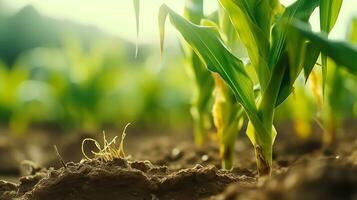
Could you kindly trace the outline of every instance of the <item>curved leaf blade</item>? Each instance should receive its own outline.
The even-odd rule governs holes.
[[[348,33],[347,38],[347,40],[354,44],[357,44],[357,17],[356,17],[352,19],[350,24]]]
[[[303,66],[305,79],[307,81],[308,78],[312,70],[315,65],[320,53],[320,51],[318,47],[311,42],[308,42],[307,41],[305,49],[308,51],[305,51],[305,57]]]
[[[245,70],[242,62],[232,54],[229,51],[224,45],[221,40],[218,32],[214,27],[200,26],[191,23],[179,15],[177,14],[164,4],[161,7],[159,13],[159,21],[161,48],[161,52],[163,49],[165,25],[166,17],[169,16],[170,20],[173,25],[181,34],[186,41],[191,46],[194,51],[206,65],[209,70],[218,73],[226,82],[231,88],[235,94],[238,100],[246,110],[254,113],[256,111],[254,91],[253,90],[253,83]]]
[[[329,34],[335,24],[342,4],[342,0],[320,0],[320,29],[322,33]],[[325,93],[325,88],[327,76],[327,67],[328,69],[327,62],[327,56],[324,54],[321,55],[322,69],[322,85],[323,93]]]
[[[287,25],[289,24],[294,20],[298,19],[303,21],[307,23],[312,13],[319,4],[319,0],[299,0],[294,3],[285,9],[283,14],[277,21],[273,28],[272,39],[272,44],[271,51],[269,57],[269,67],[273,70],[277,67],[282,67],[279,65],[283,65],[288,68],[284,73],[284,77],[280,87],[280,89],[277,100],[275,104],[275,108],[277,106],[285,100],[293,90],[293,85],[297,77],[301,71],[305,64],[306,60],[306,55],[311,56],[310,54],[304,53],[304,41],[296,37],[293,32],[288,32]],[[283,61],[285,53],[288,53],[289,58]],[[308,58],[313,60],[315,58]]]
[[[226,11],[229,15],[231,19],[232,23],[240,38],[243,43],[246,47],[251,61],[254,67],[260,83],[263,92],[264,91],[268,83],[271,74],[267,64],[267,61],[269,49],[269,35],[258,26],[255,21],[253,9],[255,5],[255,3],[244,0],[240,1],[224,0],[219,0],[220,4]]]
[[[345,42],[328,40],[328,38],[320,34],[314,33],[302,23],[297,21],[290,25],[294,30],[298,32],[301,36],[309,40],[320,49],[320,51],[333,59],[336,63],[345,67],[350,73],[355,74],[357,73],[357,47]]]
[[[328,34],[331,31],[335,24],[337,20],[340,10],[343,0],[320,0],[320,30],[323,32]]]
[[[135,13],[136,27],[136,35],[137,39],[136,40],[136,44],[135,57],[137,57],[138,53],[138,47],[139,43],[138,45],[139,37],[139,29],[140,21],[139,23],[140,9],[140,0],[133,0],[134,9]]]

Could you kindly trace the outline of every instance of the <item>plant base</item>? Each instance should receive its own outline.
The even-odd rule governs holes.
[[[232,169],[234,160],[234,144],[232,145],[221,145],[220,150],[220,155],[222,162],[222,169],[224,169],[228,170]]]
[[[257,165],[257,169],[259,177],[268,176],[270,176],[271,175],[272,167],[268,159],[268,158],[265,157],[260,146],[256,146],[255,148],[255,152]]]

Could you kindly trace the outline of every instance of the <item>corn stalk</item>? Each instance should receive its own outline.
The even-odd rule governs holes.
[[[220,156],[222,161],[222,169],[232,169],[235,155],[234,153],[235,147],[235,142],[238,134],[242,127],[243,123],[243,112],[242,108],[238,103],[228,85],[224,81],[221,77],[216,74],[214,77],[215,79],[215,102],[213,108],[213,114],[215,127],[217,128],[217,133],[219,141]]]

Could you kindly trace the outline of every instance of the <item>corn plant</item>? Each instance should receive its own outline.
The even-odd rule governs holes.
[[[234,146],[236,137],[243,124],[243,111],[241,106],[236,100],[232,91],[220,76],[214,76],[214,82],[211,72],[206,69],[205,64],[199,57],[199,55],[193,51],[190,45],[183,41],[182,45],[185,52],[186,56],[190,61],[190,65],[195,83],[194,98],[191,109],[191,113],[194,121],[194,134],[195,142],[199,147],[203,144],[206,137],[207,130],[210,126],[210,114],[211,106],[210,102],[214,86],[214,92],[215,101],[212,109],[214,125],[217,129],[220,149],[220,153],[222,160],[222,167],[225,169],[229,169],[233,167],[234,153]],[[203,10],[203,0],[187,0],[184,9],[184,18],[191,23],[198,25],[204,17]],[[237,39],[237,35],[234,30],[227,14],[221,9],[218,16],[216,11],[208,18],[213,18],[215,21],[220,22],[220,26],[226,31],[224,32],[227,43],[233,48],[233,45]],[[139,0],[133,0],[136,17],[136,22],[137,34],[138,36],[139,24]],[[163,45],[161,45],[161,53],[163,49]],[[161,37],[163,40],[163,35]]]
[[[273,125],[274,113],[276,107],[284,101],[292,92],[294,83],[302,69],[307,77],[315,65],[320,52],[346,67],[353,73],[356,69],[356,50],[347,44],[340,42],[329,41],[326,37],[311,32],[306,25],[313,11],[318,7],[323,10],[329,8],[328,13],[335,8],[325,6],[318,0],[299,0],[287,7],[282,6],[278,0],[249,1],[245,0],[217,0],[231,19],[232,25],[247,49],[251,65],[255,70],[258,80],[256,84],[251,75],[247,73],[247,65],[234,55],[224,42],[220,34],[223,30],[213,22],[205,23],[198,25],[191,23],[176,13],[164,4],[160,7],[159,16],[159,25],[161,33],[161,47],[163,43],[165,22],[168,15],[172,25],[176,28],[209,70],[220,76],[233,92],[236,99],[242,107],[249,120],[247,134],[254,147],[255,151],[258,172],[260,176],[271,175],[273,144],[277,133]],[[258,93],[254,93],[254,83],[261,87]],[[328,19],[322,18],[330,24],[335,18],[327,17]],[[353,59],[345,59],[348,54]]]
[[[334,62],[330,60],[324,64],[328,65],[328,72],[326,80],[326,90],[324,108],[322,116],[322,121],[324,125],[325,129],[325,133],[323,139],[325,146],[328,147],[332,145],[337,135],[338,130],[341,126],[341,124],[346,116],[346,107],[349,107],[348,102],[346,102],[347,97],[352,94],[350,93],[353,91],[349,91],[345,88],[349,81],[350,82],[352,77],[340,68],[338,68]],[[356,37],[357,35],[357,23],[357,19],[352,19],[350,27],[346,39],[351,44],[356,45],[357,41]]]
[[[243,123],[243,111],[240,105],[236,100],[233,93],[220,76],[214,76],[214,83],[213,81],[211,72],[207,70],[204,64],[186,41],[182,46],[186,47],[186,55],[191,61],[195,82],[197,87],[194,100],[191,111],[194,120],[195,130],[195,143],[201,146],[205,138],[206,129],[203,125],[207,124],[211,108],[211,104],[209,104],[212,94],[212,90],[214,86],[214,104],[212,110],[214,124],[216,128],[219,142],[220,155],[222,160],[222,168],[227,169],[232,168],[234,159],[234,150],[235,140]],[[184,16],[187,20],[195,24],[199,24],[204,15],[203,14],[203,0],[188,0],[185,5]],[[220,19],[214,19],[215,21],[219,21],[219,25],[225,30],[225,34],[226,42],[229,43],[233,48],[234,41],[237,39],[236,34],[228,29],[232,30],[229,18],[224,12],[220,12],[218,18]],[[208,18],[217,18],[214,14]]]
[[[241,129],[243,124],[243,111],[242,107],[236,99],[233,92],[229,87],[219,75],[215,74],[214,76],[215,84],[214,94],[215,100],[212,112],[215,126],[217,130],[218,141],[219,143],[220,156],[222,161],[221,165],[223,169],[230,169],[233,167],[234,157],[235,143],[237,136]],[[221,32],[224,41],[231,50],[235,48],[241,49],[241,46],[236,44],[239,39],[233,28],[230,20],[228,15],[224,11],[222,7],[219,7],[218,12],[214,13],[210,18],[218,23],[220,29],[225,30]],[[214,17],[216,13],[218,16]]]
[[[328,35],[332,29],[337,20],[338,14],[340,10],[342,4],[342,0],[326,0],[320,2],[320,31],[328,36]],[[327,128],[328,126],[327,130],[324,135],[323,139],[324,143],[328,145],[331,144],[335,130],[335,121],[326,120],[328,121]],[[323,96],[325,93],[325,88],[327,76],[328,63],[326,54],[322,53],[321,55],[322,73],[323,85],[322,83],[323,92]],[[335,79],[330,81],[334,81],[336,83],[341,81],[338,81],[339,77],[339,69],[335,70],[336,74]],[[333,119],[337,120],[337,117]]]
[[[194,131],[194,139],[197,146],[202,146],[206,138],[208,130],[211,128],[211,122],[210,118],[212,94],[214,85],[214,81],[209,71],[207,71],[204,65],[201,61],[196,53],[183,41],[182,44],[183,49],[189,63],[189,69],[191,77],[194,81],[193,98],[190,111],[193,119]],[[203,0],[186,0],[184,11],[184,18],[191,22],[198,25],[203,17]],[[135,13],[136,23],[137,37],[139,34],[139,22],[140,0],[133,0],[133,2]],[[138,44],[137,42],[136,55],[138,51]]]
[[[291,115],[293,122],[294,127],[294,131],[300,139],[307,139],[310,137],[311,133],[311,124],[313,120],[313,115],[314,111],[313,106],[313,101],[305,87],[305,83],[300,78],[300,81],[297,81],[295,85],[294,93],[288,101]],[[317,92],[314,88],[313,92]],[[319,90],[317,91],[320,91],[320,87]]]
[[[198,146],[202,146],[206,138],[208,129],[211,127],[211,122],[210,118],[211,106],[212,93],[214,85],[214,82],[210,72],[206,70],[205,66],[199,58],[197,54],[183,41],[182,45],[185,51],[185,54],[189,61],[190,69],[195,84],[193,100],[191,107],[191,114],[193,119],[194,127],[194,136],[195,142]],[[187,0],[185,4],[184,13],[185,18],[191,22],[198,25],[203,17],[203,0]]]
[[[320,10],[319,8],[320,14],[320,31],[328,36],[333,27],[336,22],[342,3],[342,0],[321,0],[320,3]],[[321,52],[322,69],[323,87],[323,91],[324,91],[326,83],[327,71],[327,58],[326,54],[322,53]]]
[[[219,143],[220,155],[222,162],[222,169],[230,169],[233,167],[235,144],[236,137],[242,127],[243,123],[243,112],[242,108],[235,98],[233,93],[228,86],[220,76],[215,75],[215,102],[213,106],[213,114],[214,122],[217,132]]]
[[[341,128],[341,124],[349,111],[345,110],[352,106],[346,99],[350,96],[352,91],[348,91],[347,85],[350,85],[354,75],[349,74],[344,70],[338,67],[331,59],[327,59],[326,55],[321,56],[323,71],[322,76],[318,76],[316,70],[311,72],[310,77],[305,77],[310,79],[312,91],[318,111],[317,120],[320,121],[324,132],[322,140],[323,140],[324,147],[330,147],[336,140],[338,129]],[[299,109],[293,111],[295,115],[298,114],[298,116],[294,116],[295,123],[298,124],[296,131],[301,137],[308,137],[308,135],[304,134],[304,130],[310,129],[310,125],[308,123],[311,119],[306,120],[306,116],[310,116],[306,113],[306,109],[302,109],[300,104],[305,100],[306,103],[307,96],[301,97],[302,93],[296,97],[293,107],[294,107],[298,104]],[[349,28],[346,39],[350,44],[355,45],[357,41],[356,38],[357,34],[356,27],[356,19],[353,19]],[[326,89],[323,87],[323,94],[320,93],[321,86],[319,83],[321,79],[326,85]],[[335,9],[339,9],[340,5],[334,6]],[[325,32],[326,38],[329,34]],[[323,95],[324,98],[320,97]]]

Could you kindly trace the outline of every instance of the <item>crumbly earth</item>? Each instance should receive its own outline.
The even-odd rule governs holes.
[[[48,199],[55,200],[73,199],[80,200],[98,199],[109,200],[122,200],[129,199],[133,200],[172,199],[202,199],[220,193],[231,183],[235,182],[254,183],[256,179],[237,173],[219,170],[214,166],[208,166],[204,167],[200,165],[190,168],[174,171],[164,166],[155,166],[148,161],[129,161],[122,159],[117,159],[107,162],[102,162],[98,160],[86,161],[79,163],[69,163],[64,167],[57,169],[43,170],[32,175],[21,178],[19,185],[3,182],[0,183],[0,191],[1,199],[9,199],[14,198],[34,200],[44,200]]]
[[[220,200],[302,200],[300,199],[309,200],[323,199],[326,200],[357,200],[357,170],[356,166],[346,166],[338,164],[338,161],[322,160],[318,161],[313,161],[305,163],[302,163],[289,169],[285,172],[278,175],[273,175],[271,179],[267,180],[263,180],[258,184],[246,186],[242,186],[241,184],[233,184],[228,187],[225,192],[211,199]]]
[[[96,160],[77,162],[79,163],[69,162],[65,166],[54,168],[42,168],[27,162],[27,175],[20,178],[17,184],[4,181],[0,181],[0,200],[18,199],[23,200],[39,200],[46,199],[63,200],[96,200],[100,199],[107,200],[143,200],[147,199],[152,200],[200,200],[302,200],[313,200],[317,199],[332,200],[357,200],[357,136],[353,133],[345,135],[329,148],[324,148],[319,141],[313,138],[305,141],[283,138],[281,142],[277,141],[274,153],[273,173],[270,178],[258,178],[255,169],[254,155],[249,143],[243,139],[237,142],[235,169],[227,171],[220,169],[219,153],[215,145],[208,145],[203,148],[198,148],[188,142],[178,142],[168,138],[156,138],[150,142],[142,143],[132,157],[136,159],[118,159],[108,162],[103,162]],[[62,154],[63,159],[68,160],[67,154]]]

